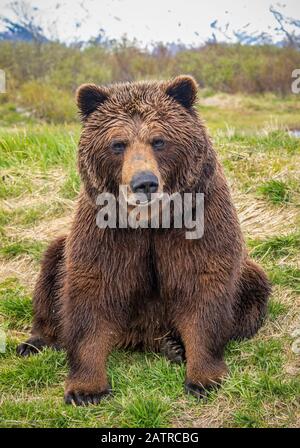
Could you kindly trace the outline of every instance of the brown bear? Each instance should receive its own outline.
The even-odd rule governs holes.
[[[205,127],[196,110],[197,84],[191,76],[180,76],[170,81],[122,83],[103,87],[87,84],[78,88],[77,101],[83,124],[78,153],[78,166],[83,185],[70,233],[52,243],[45,254],[34,294],[34,319],[31,338],[18,347],[18,353],[25,356],[47,346],[66,349],[70,368],[65,390],[65,402],[80,405],[99,402],[102,397],[112,392],[106,374],[106,361],[111,350],[116,347],[161,351],[173,361],[186,360],[185,390],[200,398],[212,387],[219,385],[227,370],[223,357],[224,349],[229,340],[252,337],[259,330],[265,316],[270,285],[262,269],[248,257],[237,216],[223,172]],[[124,185],[133,195],[137,192],[152,193],[160,190],[168,193],[203,192],[205,200],[203,237],[196,239],[187,239],[183,231],[171,224],[170,228],[100,228],[96,225],[97,197],[102,192],[113,193],[118,199],[119,185]]]

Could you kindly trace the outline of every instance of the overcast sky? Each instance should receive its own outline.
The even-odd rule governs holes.
[[[272,5],[280,10],[286,15],[300,20],[300,0],[286,0],[281,2],[266,0],[123,0],[61,0],[28,0],[27,3],[34,7],[34,14],[47,33],[50,33],[61,40],[69,42],[75,39],[84,40],[96,35],[102,28],[110,38],[119,38],[125,34],[130,38],[137,38],[143,45],[152,41],[175,42],[179,40],[187,44],[199,44],[206,40],[213,33],[210,24],[217,19],[219,24],[224,29],[229,21],[228,35],[232,36],[232,31],[245,27],[246,32],[268,32],[276,39],[276,23],[268,8]],[[14,18],[9,7],[10,1],[0,0],[0,15]],[[53,22],[57,23],[53,27]]]

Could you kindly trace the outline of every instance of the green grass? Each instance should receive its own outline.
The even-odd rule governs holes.
[[[27,173],[25,173],[22,171],[13,169],[9,173],[1,175],[0,182],[0,199],[3,199],[11,197],[17,197],[25,194],[29,194],[33,192],[33,184]]]
[[[287,153],[291,155],[299,150],[299,143],[297,139],[291,136],[284,130],[280,129],[275,131],[267,132],[267,135],[263,134],[251,134],[249,135],[238,131],[233,133],[233,135],[227,136],[227,142],[233,144],[238,144],[242,149],[244,154],[246,153],[250,155],[253,154],[259,155],[259,153],[265,152],[270,154],[279,153],[284,149]]]
[[[296,292],[300,293],[300,269],[293,266],[285,265],[275,266],[269,271],[269,276],[271,280],[274,284],[284,286],[290,288]]]
[[[13,241],[9,240],[5,242],[5,244],[2,240],[2,246],[0,249],[0,258],[8,259],[12,259],[24,255],[28,256],[35,261],[39,261],[46,246],[40,241],[23,240]]]
[[[259,415],[254,404],[253,408],[255,409],[247,409],[235,412],[233,416],[234,422],[237,427],[246,428],[261,428],[262,426],[262,420]]]
[[[268,309],[268,317],[270,321],[276,322],[276,320],[288,313],[288,306],[281,302],[273,299],[272,298],[269,302]]]
[[[20,284],[17,279],[11,279],[9,278],[0,284],[0,314],[9,328],[22,329],[29,326],[32,319],[32,304],[31,297],[27,294],[25,290]]]
[[[300,426],[296,403],[300,393],[300,376],[298,355],[292,353],[290,331],[298,325],[300,284],[299,255],[300,191],[299,182],[300,140],[289,136],[286,127],[296,127],[300,119],[299,101],[294,98],[278,98],[274,95],[238,97],[222,96],[219,105],[210,106],[207,102],[215,97],[204,95],[200,100],[200,111],[207,121],[218,152],[234,194],[238,197],[238,211],[248,208],[266,210],[269,216],[274,216],[275,227],[264,224],[264,215],[258,217],[262,230],[248,228],[247,243],[251,256],[265,268],[273,284],[273,294],[268,307],[268,316],[262,330],[250,341],[232,342],[227,346],[225,359],[229,367],[229,375],[222,387],[200,403],[183,392],[185,365],[173,365],[157,354],[116,350],[109,358],[108,371],[114,394],[96,406],[84,408],[67,407],[63,402],[64,381],[67,373],[66,353],[46,350],[34,357],[25,359],[16,356],[16,345],[28,337],[32,316],[32,292],[42,253],[49,240],[61,232],[61,223],[55,224],[57,218],[65,218],[74,208],[80,184],[76,169],[76,147],[79,135],[79,125],[48,125],[36,123],[29,117],[15,117],[16,109],[6,110],[3,105],[5,128],[0,128],[0,290],[0,329],[7,334],[7,350],[0,354],[0,427],[164,427],[168,426],[271,427]],[[290,364],[297,372],[296,376],[288,373]],[[46,232],[53,227],[51,235]],[[10,123],[19,125],[10,128]]]
[[[75,199],[77,196],[79,192],[80,188],[80,179],[78,174],[76,170],[72,169],[68,174],[68,176],[61,188],[60,191],[61,196],[66,199]]]
[[[207,408],[216,405],[220,399],[226,399],[231,402],[239,401],[238,409],[234,409],[231,415],[237,424],[241,415],[248,415],[252,409],[252,419],[265,426],[264,404],[267,399],[271,404],[281,399],[293,402],[300,390],[299,381],[286,379],[282,371],[283,358],[282,354],[283,344],[277,341],[255,343],[249,342],[238,344],[233,343],[226,356],[232,376],[224,383],[223,390],[213,393],[209,399],[201,404],[183,394],[182,386],[184,377],[184,367],[173,365],[155,355],[124,352],[120,351],[112,354],[109,364],[109,372],[115,390],[114,397],[106,399],[98,406],[82,409],[67,407],[62,403],[63,383],[66,372],[65,353],[46,350],[41,354],[24,360],[14,356],[13,350],[0,370],[0,392],[5,395],[1,409],[0,425],[5,426],[7,421],[18,420],[18,426],[66,427],[73,426],[167,427],[173,415],[188,409],[198,415]],[[246,419],[237,426],[248,427],[250,422]],[[22,398],[14,402],[9,398],[15,395]]]
[[[156,428],[163,427],[167,424],[168,420],[167,418],[169,413],[171,412],[167,403],[157,397],[158,396],[149,397],[148,392],[145,396],[139,396],[135,397],[130,404],[126,406],[126,410],[123,416],[121,423],[121,427],[143,427]]]
[[[34,166],[46,170],[54,166],[69,166],[74,164],[76,152],[76,148],[79,132],[79,126],[67,127],[65,126],[41,125],[39,126],[32,126],[18,130],[17,132],[12,132],[8,130],[2,130],[0,138],[0,168],[6,168],[10,167],[19,168],[25,164],[28,166]]]
[[[23,207],[18,207],[12,210],[0,209],[0,225],[4,226],[8,224],[18,226],[22,226],[29,227],[39,223],[41,220],[54,218],[62,216],[66,212],[66,207],[63,201],[51,201],[53,202],[40,204],[30,207],[26,207],[26,209]]]
[[[290,191],[288,185],[284,182],[276,180],[271,180],[266,182],[258,187],[258,193],[260,194],[269,201],[274,204],[288,203],[290,199]]]
[[[59,383],[66,372],[66,368],[65,357],[63,353],[57,353],[49,349],[47,349],[37,356],[30,357],[24,362],[22,362],[18,359],[11,359],[11,364],[8,366],[3,366],[1,369],[0,384],[0,391],[7,393],[15,393],[29,391],[36,394],[42,389]]]
[[[272,257],[276,258],[294,255],[298,254],[300,250],[300,233],[293,233],[283,236],[278,236],[272,237],[262,241],[258,240],[254,240],[248,241],[248,246],[253,249],[251,251],[251,256],[258,258]]]

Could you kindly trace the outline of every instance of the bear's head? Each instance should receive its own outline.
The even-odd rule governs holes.
[[[118,195],[120,185],[126,186],[129,196],[144,192],[148,198],[151,193],[160,192],[172,193],[179,192],[204,191],[214,170],[215,160],[211,144],[204,127],[194,107],[197,95],[197,84],[191,76],[179,76],[170,81],[125,83],[102,87],[91,84],[84,84],[77,90],[77,102],[83,124],[78,156],[80,173],[89,197],[94,201],[99,193],[106,192]]]

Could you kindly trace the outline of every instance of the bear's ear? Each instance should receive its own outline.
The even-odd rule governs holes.
[[[173,98],[183,106],[186,108],[191,108],[195,102],[197,97],[197,84],[193,77],[185,75],[182,75],[177,77],[171,81],[167,84],[166,92],[169,96]]]
[[[94,84],[83,84],[77,89],[76,96],[77,105],[79,109],[81,115],[84,121],[92,112],[96,111],[96,108],[105,102],[109,95],[107,89],[104,87],[97,86]]]

